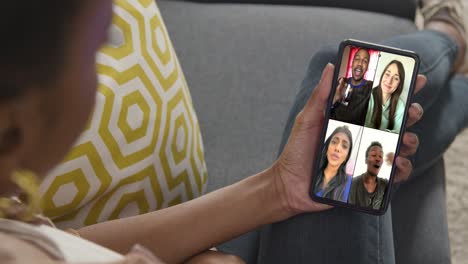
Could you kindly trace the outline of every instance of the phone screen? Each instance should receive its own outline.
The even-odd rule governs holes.
[[[335,70],[335,78],[327,112],[328,117],[322,136],[322,144],[319,150],[310,192],[312,197],[319,201],[353,208],[367,212],[379,214],[385,212],[388,201],[388,195],[394,171],[394,158],[398,152],[410,102],[419,62],[417,55],[410,52],[352,41],[345,41],[340,48],[339,63]]]

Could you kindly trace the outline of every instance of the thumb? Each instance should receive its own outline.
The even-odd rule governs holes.
[[[326,106],[331,87],[334,67],[332,64],[327,64],[322,74],[320,82],[318,83],[303,109],[299,112],[297,116],[287,143],[283,152],[294,156],[298,155],[302,157],[301,159],[292,158],[295,160],[300,160],[309,165],[313,162],[313,154],[318,144],[318,139],[323,126],[324,116],[324,110]]]
[[[314,117],[320,112],[321,115],[323,115],[323,112],[327,104],[327,100],[332,86],[332,81],[334,69],[334,64],[328,63],[323,70],[321,78],[319,82],[311,96],[308,100],[303,110],[305,115],[310,118],[315,119]]]

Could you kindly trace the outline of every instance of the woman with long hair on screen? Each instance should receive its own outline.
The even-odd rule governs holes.
[[[379,85],[373,89],[369,103],[366,117],[365,126],[368,127],[399,133],[403,118],[405,105],[400,96],[402,92],[405,78],[405,71],[402,63],[397,60],[392,60],[385,68],[380,78]]]
[[[351,155],[353,143],[352,140],[352,135],[347,126],[340,126],[335,129],[325,142],[325,146],[322,152],[322,156],[319,171],[318,179],[314,188],[314,191],[317,196],[323,197],[339,201],[346,202],[349,194],[350,186],[353,177],[346,173],[346,165]]]

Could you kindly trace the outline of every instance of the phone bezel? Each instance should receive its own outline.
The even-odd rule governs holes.
[[[335,67],[332,86],[325,113],[325,118],[320,137],[320,145],[316,151],[316,159],[313,168],[311,177],[312,177],[311,185],[309,187],[309,195],[314,201],[338,207],[342,207],[374,215],[383,215],[387,211],[392,193],[395,172],[396,168],[395,163],[395,159],[393,162],[388,185],[383,198],[383,204],[380,209],[372,209],[360,207],[347,203],[317,196],[313,191],[317,177],[316,177],[321,158],[321,154],[325,139],[327,129],[330,118],[331,107],[333,103],[333,99],[338,82],[337,80],[339,73],[345,47],[349,45],[377,50],[381,52],[385,52],[409,57],[413,58],[415,62],[408,93],[407,100],[405,106],[405,114],[402,123],[402,128],[399,134],[395,154],[395,158],[398,154],[401,146],[403,135],[404,134],[408,116],[408,110],[411,105],[420,63],[419,55],[412,51],[353,39],[346,39],[340,43],[339,50],[337,56],[336,62],[337,67]]]

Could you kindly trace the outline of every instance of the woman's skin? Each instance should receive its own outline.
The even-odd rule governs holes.
[[[339,168],[341,166],[348,156],[351,139],[343,132],[337,132],[332,138],[326,153],[328,162],[327,166],[324,171],[324,176],[323,187],[327,186],[331,179],[336,176]]]
[[[329,64],[325,67],[320,81],[304,108],[298,115],[287,144],[280,157],[267,169],[232,185],[179,205],[138,216],[101,223],[78,230],[82,238],[88,239],[125,255],[137,243],[144,246],[165,262],[179,263],[213,246],[265,224],[286,219],[303,212],[317,212],[331,208],[311,200],[308,194],[311,179],[310,172],[316,159],[315,155],[324,121],[324,111],[331,88],[334,66]],[[95,54],[105,40],[112,13],[112,0],[87,0],[76,17],[69,18],[72,26],[66,35],[67,41],[62,71],[54,82],[40,88],[32,87],[19,97],[6,101],[0,101],[0,149],[4,150],[0,156],[0,195],[4,197],[16,189],[9,178],[13,171],[27,168],[42,177],[63,158],[83,129],[93,108],[96,88]],[[406,156],[414,154],[418,146],[417,135],[407,132],[404,136],[400,154],[396,157],[397,177],[401,181],[407,179],[413,168]],[[408,125],[412,125],[422,117],[422,107],[414,103],[409,110]],[[418,76],[416,91],[420,90],[426,82],[425,77]],[[18,131],[17,139],[12,145],[9,131]],[[17,249],[20,255],[25,252]]]
[[[397,89],[400,82],[400,74],[399,74],[397,65],[393,62],[387,69],[384,74],[382,81],[380,84],[380,86],[382,90],[382,101],[384,105],[387,101],[395,91]]]

